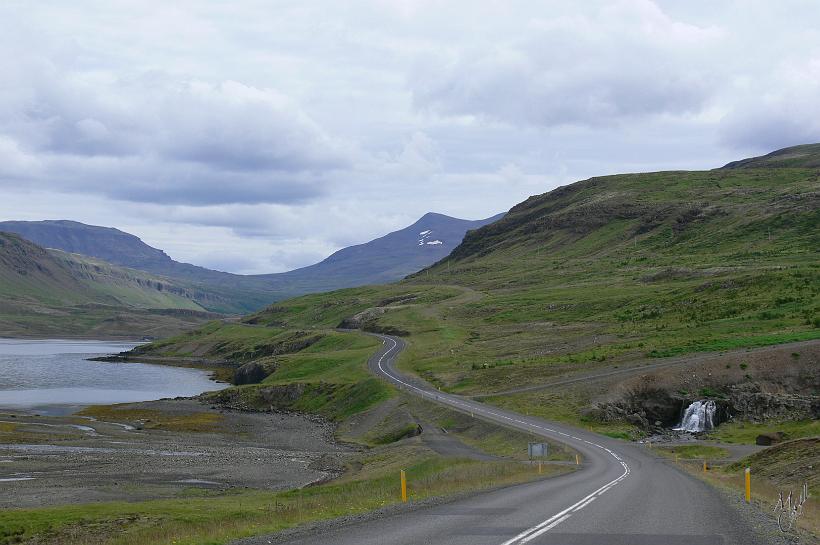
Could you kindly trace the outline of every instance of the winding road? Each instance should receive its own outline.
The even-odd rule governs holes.
[[[582,454],[583,460],[580,470],[561,476],[475,495],[469,498],[324,531],[319,535],[304,536],[285,542],[293,544],[376,545],[524,545],[761,545],[770,541],[759,538],[746,517],[716,490],[641,447],[568,426],[522,415],[458,396],[439,392],[422,380],[399,373],[395,368],[396,358],[406,344],[398,337],[377,334],[384,344],[368,363],[370,370],[405,391],[493,422],[567,444]]]

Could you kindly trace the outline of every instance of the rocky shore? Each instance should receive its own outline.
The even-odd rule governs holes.
[[[335,477],[343,470],[341,459],[350,449],[333,441],[333,427],[319,419],[281,412],[252,413],[212,407],[195,399],[175,399],[115,406],[116,420],[104,421],[87,416],[52,417],[7,413],[0,414],[0,428],[3,439],[0,450],[0,508],[34,506],[114,500],[130,501],[205,493],[209,490],[224,490],[241,487],[277,490],[300,487]]]

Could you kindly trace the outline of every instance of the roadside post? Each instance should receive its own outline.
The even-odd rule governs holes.
[[[703,472],[707,472],[708,468],[707,463],[704,459],[703,464]]]
[[[402,502],[408,502],[407,493],[406,475],[405,470],[400,470],[401,486],[401,492]]]
[[[750,467],[745,468],[745,499],[746,503],[751,503],[751,484],[750,471]]]
[[[576,453],[575,457],[576,463],[576,465],[580,465],[580,455]]]

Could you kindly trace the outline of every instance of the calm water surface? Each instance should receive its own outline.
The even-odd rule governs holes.
[[[196,395],[206,391],[218,390],[227,386],[210,380],[208,371],[139,363],[116,363],[87,361],[88,358],[117,353],[135,347],[134,343],[98,341],[0,339],[0,409],[28,410],[51,414],[66,414],[86,405],[144,401],[171,397]]]

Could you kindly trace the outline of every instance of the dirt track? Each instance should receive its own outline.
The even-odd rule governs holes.
[[[669,368],[688,367],[694,364],[727,363],[727,361],[744,360],[750,357],[765,357],[770,353],[777,353],[781,356],[794,350],[807,349],[815,353],[820,347],[820,339],[748,349],[742,349],[717,353],[713,352],[689,354],[682,356],[661,359],[651,358],[642,359],[627,365],[613,366],[589,372],[580,373],[570,378],[497,392],[470,396],[471,398],[476,399],[525,393],[592,381],[620,380],[632,376]]]

